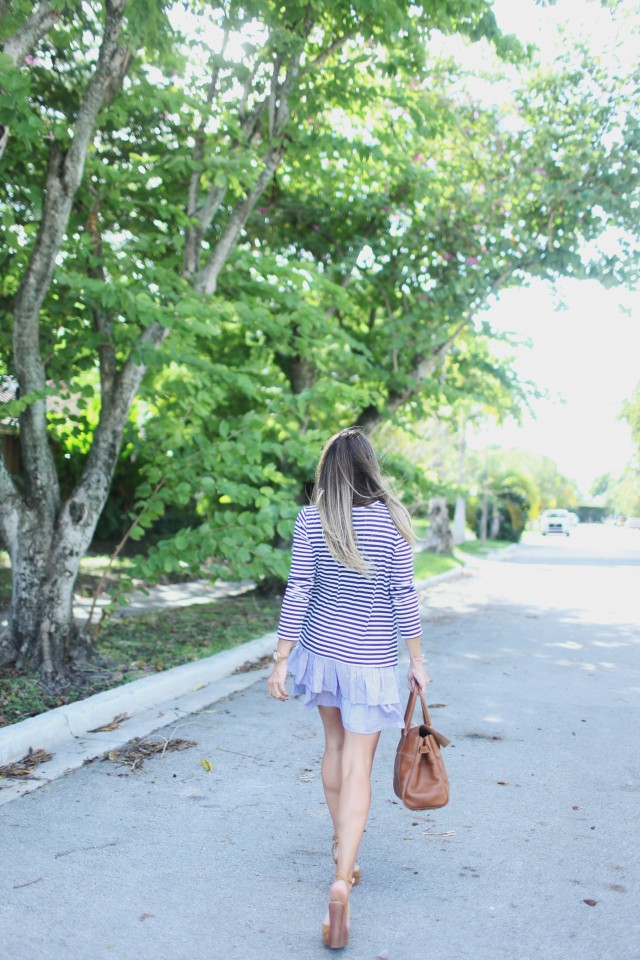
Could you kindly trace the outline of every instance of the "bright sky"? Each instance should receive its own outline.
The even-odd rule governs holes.
[[[521,347],[517,352],[516,367],[521,376],[549,392],[551,398],[534,402],[536,420],[527,415],[521,428],[512,422],[501,428],[488,428],[481,441],[529,450],[552,457],[563,472],[577,481],[586,495],[595,477],[607,472],[619,473],[635,453],[627,424],[619,420],[621,406],[640,380],[640,292],[602,289],[595,281],[566,281],[559,285],[560,298],[566,309],[558,309],[558,299],[550,285],[538,281],[529,288],[506,291],[486,316],[496,329],[514,331],[522,338],[532,340],[532,348]],[[611,26],[610,14],[595,0],[559,0],[555,7],[540,7],[532,0],[494,0],[494,8],[500,27],[540,46],[543,58],[549,62],[558,48],[560,26],[588,40],[595,53],[606,57],[621,34]],[[626,61],[640,50],[638,33],[634,35],[627,20],[621,58]],[[635,18],[636,30],[640,20]]]
[[[566,309],[558,309],[559,301],[548,284],[538,281],[526,289],[507,290],[487,315],[496,329],[515,332],[519,338],[532,340],[532,348],[519,347],[515,365],[521,377],[548,391],[549,397],[534,402],[535,419],[526,413],[521,428],[512,421],[501,427],[490,427],[481,439],[485,442],[521,448],[552,457],[564,473],[577,481],[586,494],[595,478],[605,472],[619,473],[634,453],[629,427],[618,418],[623,401],[630,396],[640,379],[640,293],[604,289],[595,281],[564,280],[559,284],[558,293]]]

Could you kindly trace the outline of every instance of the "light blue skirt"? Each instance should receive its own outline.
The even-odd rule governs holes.
[[[363,734],[378,732],[386,728],[402,728],[404,724],[404,714],[401,706],[397,666],[377,667],[345,663],[312,653],[298,642],[288,657],[289,670],[293,676],[293,694],[305,696],[304,707],[310,709],[320,706],[338,707],[341,712],[343,725],[347,731]]]

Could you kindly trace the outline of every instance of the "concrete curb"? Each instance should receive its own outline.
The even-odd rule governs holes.
[[[55,756],[36,770],[31,780],[0,780],[0,805],[38,788],[82,764],[124,744],[135,737],[145,736],[252,684],[268,673],[269,668],[234,674],[234,670],[271,652],[276,644],[276,633],[270,633],[235,648],[134,681],[0,729],[0,766],[18,761],[32,749],[44,748]],[[111,723],[121,713],[129,714],[116,730],[91,733],[91,729]]]

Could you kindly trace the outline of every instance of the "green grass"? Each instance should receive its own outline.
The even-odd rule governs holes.
[[[418,541],[423,540],[430,525],[429,521],[427,519],[414,517],[412,520],[412,526],[416,537]]]
[[[236,597],[229,597],[210,604],[198,604],[146,615],[111,620],[99,636],[95,661],[90,668],[71,672],[66,679],[48,685],[38,676],[25,671],[10,668],[0,671],[0,726],[34,716],[54,707],[69,703],[156,672],[199,659],[246,642],[276,628],[280,606],[279,598],[261,597],[253,591]]]
[[[135,679],[150,672],[166,669],[231,648],[276,629],[280,607],[280,598],[263,597],[252,591],[236,597],[229,597],[210,604],[198,604],[145,615],[111,620],[100,636],[98,647],[101,655],[116,663],[118,669],[124,673],[124,680]]]
[[[463,561],[458,559],[454,556],[441,555],[432,553],[425,551],[415,553],[414,567],[415,571],[415,579],[420,580],[443,573],[463,565]]]

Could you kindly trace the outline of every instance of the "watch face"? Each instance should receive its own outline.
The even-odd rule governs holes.
[[[273,654],[273,660],[277,663],[281,658],[280,659],[280,655],[276,649]]]

